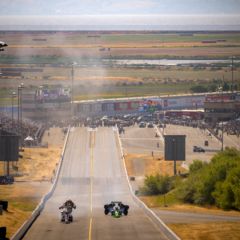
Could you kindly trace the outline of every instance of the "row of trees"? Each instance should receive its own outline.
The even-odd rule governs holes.
[[[194,93],[199,93],[210,92],[214,92],[219,91],[219,87],[221,86],[223,91],[228,91],[232,90],[232,87],[234,91],[237,91],[239,87],[237,84],[233,84],[233,87],[231,83],[225,82],[223,84],[211,83],[213,84],[205,85],[200,85],[202,84],[196,85],[191,87],[190,90]]]
[[[168,192],[174,189],[175,197],[185,203],[188,203],[202,205],[215,205],[223,209],[233,209],[240,210],[240,151],[233,148],[227,148],[226,150],[215,155],[212,159],[210,163],[205,163],[199,160],[194,161],[190,166],[189,175],[187,179],[181,179],[174,177],[165,176],[165,177],[159,175],[146,177],[144,186],[142,189],[142,193],[150,195],[163,194]]]

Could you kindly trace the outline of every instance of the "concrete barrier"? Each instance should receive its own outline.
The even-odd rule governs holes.
[[[53,194],[56,187],[56,184],[58,180],[60,171],[61,169],[64,156],[67,143],[69,135],[70,130],[70,126],[68,129],[68,130],[65,140],[62,152],[60,157],[60,161],[59,162],[58,167],[53,184],[49,192],[42,198],[40,202],[36,208],[32,213],[32,214],[29,219],[25,221],[15,234],[13,236],[11,239],[12,240],[18,240],[22,239],[28,230],[40,214],[44,207],[46,202],[52,195]]]
[[[124,169],[126,177],[130,191],[131,194],[133,199],[135,202],[145,213],[158,228],[165,234],[168,239],[173,240],[180,240],[180,238],[169,228],[166,225],[151,209],[147,207],[145,203],[143,202],[137,197],[136,196],[133,190],[129,180],[126,168],[124,156],[122,148],[122,144],[119,136],[119,132],[117,128],[116,131],[115,131],[117,135],[119,146],[123,162]]]

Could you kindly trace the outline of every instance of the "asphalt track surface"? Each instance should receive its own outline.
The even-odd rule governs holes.
[[[122,239],[130,240],[135,239],[145,240],[152,239],[168,239],[134,202],[131,196],[126,178],[115,132],[112,128],[99,128],[95,131],[85,128],[73,128],[70,132],[62,167],[55,191],[53,195],[46,204],[44,210],[26,234],[24,239],[36,240],[61,239],[81,240],[82,239],[99,239],[103,240]],[[103,205],[111,201],[120,201],[130,206],[129,215],[116,219],[110,216],[105,216],[103,212]],[[65,224],[60,222],[60,213],[58,208],[63,202],[70,198],[76,203],[77,208],[73,213],[74,221],[70,224]]]

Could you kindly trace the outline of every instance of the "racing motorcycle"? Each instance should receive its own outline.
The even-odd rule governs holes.
[[[63,205],[58,208],[61,209],[62,209],[61,214],[61,222],[69,223],[73,221],[73,217],[71,213],[72,213],[72,209],[76,209],[76,205],[72,202],[73,201],[69,199],[69,200],[66,201]]]
[[[64,210],[61,211],[61,222],[63,222],[67,224],[73,221],[73,217],[71,213],[64,209]]]

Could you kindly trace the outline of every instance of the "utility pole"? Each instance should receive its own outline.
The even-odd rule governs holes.
[[[221,151],[225,150],[224,149],[224,138],[223,133],[224,135],[223,126],[223,118],[221,118],[221,122],[222,120],[221,125],[221,130],[222,134],[221,139]],[[223,98],[223,91],[224,79],[224,75],[223,77],[222,86],[219,87],[219,91],[221,91],[221,98],[222,106],[224,101]]]
[[[16,96],[16,92],[12,91],[14,92],[11,92],[12,108],[12,120],[11,118],[12,122],[12,131],[14,127],[13,124],[14,115],[13,110],[13,100]]]

